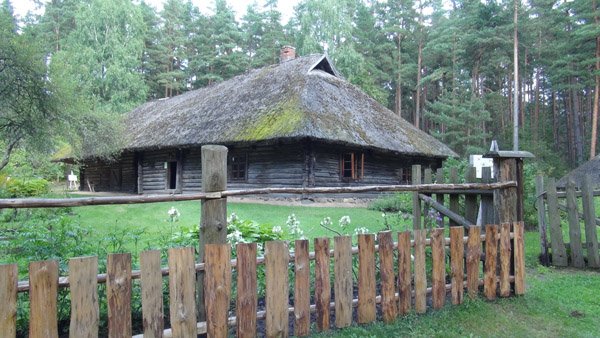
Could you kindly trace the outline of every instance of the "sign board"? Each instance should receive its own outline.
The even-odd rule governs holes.
[[[483,155],[470,155],[469,160],[470,165],[476,168],[476,177],[478,178],[482,178],[482,168],[487,167],[493,168],[493,159],[491,158],[483,158]],[[494,173],[493,170],[491,172],[492,178],[494,177]]]

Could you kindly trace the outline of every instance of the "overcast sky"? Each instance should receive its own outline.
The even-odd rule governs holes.
[[[242,17],[245,12],[248,5],[255,2],[261,7],[264,5],[265,0],[226,0],[230,7],[232,7],[236,14],[238,20]],[[29,11],[35,11],[34,0],[12,0],[11,2],[14,8],[16,14],[19,18],[23,18],[27,13]],[[301,0],[280,0],[278,6],[279,10],[282,14],[282,23],[285,24],[293,14],[293,7]],[[191,0],[203,13],[208,14],[213,12],[211,10],[214,6],[214,0]],[[151,4],[161,10],[164,0],[146,0],[147,3]],[[42,0],[43,3],[48,2],[48,0]],[[134,0],[135,3],[140,1]]]

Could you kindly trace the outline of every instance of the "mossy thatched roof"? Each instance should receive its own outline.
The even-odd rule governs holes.
[[[228,80],[174,97],[146,103],[130,112],[127,118],[128,149],[136,150],[178,147],[182,148],[207,144],[246,144],[284,140],[312,139],[335,144],[342,144],[411,155],[444,158],[456,155],[449,147],[415,127],[383,106],[341,77],[327,57],[322,55],[312,55],[254,70]]]
[[[557,187],[564,188],[566,187],[569,177],[573,177],[572,178],[574,182],[577,187],[581,187],[583,183],[583,177],[590,174],[592,183],[594,188],[600,187],[600,155],[598,155],[586,162],[581,165],[565,175],[557,183]]]

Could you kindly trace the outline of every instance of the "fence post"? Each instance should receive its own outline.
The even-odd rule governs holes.
[[[217,199],[204,199],[201,203],[201,216],[199,232],[199,241],[198,262],[204,262],[205,256],[205,244],[222,244],[226,243],[227,228],[227,198],[219,198]],[[217,192],[226,190],[227,182],[227,154],[228,150],[225,146],[211,145],[206,145],[201,147],[202,179],[202,192]],[[204,301],[204,272],[200,271],[197,275],[196,290],[197,297],[196,302],[198,321],[206,321],[206,311]]]
[[[587,253],[588,263],[589,267],[598,268],[600,267],[600,258],[598,252],[598,242],[595,218],[596,213],[595,209],[592,182],[590,174],[584,176],[584,182],[582,186],[582,191],[583,207],[585,226],[585,233]]]
[[[492,224],[497,223],[496,218],[495,212],[493,204],[493,196],[485,194],[487,195],[481,195],[481,213],[482,217],[480,225]],[[492,167],[482,167],[482,179],[483,183],[489,183],[493,182],[491,174]]]
[[[417,230],[422,228],[421,223],[421,202],[419,198],[419,192],[415,190],[412,194],[413,204],[413,230]],[[412,184],[415,185],[421,184],[421,165],[413,165],[412,168],[411,179],[412,177]]]
[[[478,209],[477,200],[477,195],[471,194],[465,194],[465,218],[472,224],[476,224],[477,218]],[[465,183],[476,183],[476,167],[469,166],[467,170]]]
[[[538,219],[538,226],[540,237],[540,261],[542,265],[547,266],[549,265],[548,247],[547,234],[547,228],[545,216],[545,206],[544,199],[545,201],[544,185],[544,181],[542,176],[536,176],[536,196],[535,205],[537,209]]]
[[[459,197],[458,193],[451,193],[449,199],[449,206],[451,211],[455,213],[459,214]],[[456,167],[452,168],[451,167],[450,176],[450,183],[458,183],[458,172]],[[457,222],[450,219],[449,226],[451,227],[460,225]]]

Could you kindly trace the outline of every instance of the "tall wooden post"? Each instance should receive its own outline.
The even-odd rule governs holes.
[[[221,244],[226,243],[227,227],[227,198],[201,200],[201,215],[199,237],[199,249],[198,262],[204,262],[205,256],[205,244]],[[201,147],[202,179],[202,192],[217,192],[226,190],[227,182],[227,154],[228,150],[225,146],[211,145],[207,145]],[[204,301],[204,272],[200,271],[197,275],[197,289],[196,287],[197,298],[198,320],[202,321],[206,320],[206,311]]]
[[[417,230],[422,228],[421,221],[421,215],[422,209],[421,202],[419,198],[419,192],[416,191],[412,193],[413,207],[413,230]],[[412,185],[416,185],[421,184],[421,165],[412,165]]]

